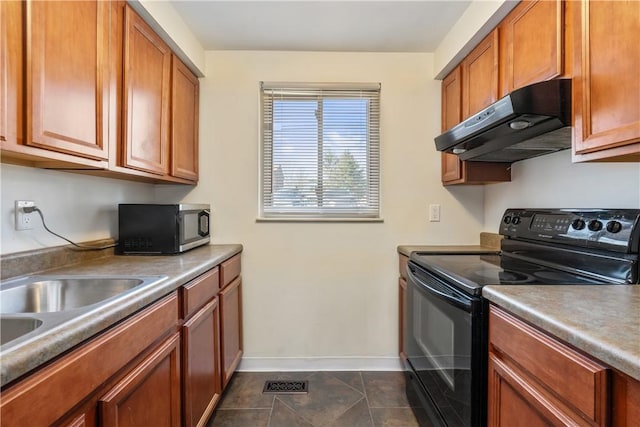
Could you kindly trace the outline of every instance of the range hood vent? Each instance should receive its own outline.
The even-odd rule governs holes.
[[[566,149],[571,147],[571,79],[556,79],[533,84],[516,90],[442,134],[435,138],[436,150],[459,155],[461,160],[472,161],[510,163]]]

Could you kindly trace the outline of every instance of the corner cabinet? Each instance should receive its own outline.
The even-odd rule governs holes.
[[[488,402],[488,426],[508,426],[520,425],[524,419],[529,426],[572,425],[609,426],[609,393],[610,369],[596,361],[577,352],[568,346],[493,305],[490,308],[489,321]]]
[[[573,161],[640,161],[640,78],[638,73],[640,69],[640,50],[638,46],[638,35],[640,31],[640,2],[633,1],[606,2],[602,1],[582,1],[574,20],[574,38],[576,42],[574,61],[573,100],[574,127],[573,142]]]
[[[486,38],[463,60],[462,64],[454,69],[442,82],[442,128],[443,132],[460,123],[463,119],[489,105],[497,99],[498,85],[498,74],[497,63],[498,59],[497,30],[495,30]],[[474,184],[481,184],[510,181],[510,165],[505,163],[477,162],[460,161],[457,155],[442,152],[441,163],[441,177],[443,185]]]

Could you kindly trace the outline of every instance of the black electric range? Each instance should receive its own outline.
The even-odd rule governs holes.
[[[487,317],[488,305],[482,294],[482,288],[487,285],[593,285],[609,284],[630,285],[639,283],[640,209],[508,209],[503,216],[499,231],[503,238],[500,252],[440,254],[413,252],[408,263],[404,326],[405,362],[408,381],[416,390],[434,426],[484,426],[486,422]]]

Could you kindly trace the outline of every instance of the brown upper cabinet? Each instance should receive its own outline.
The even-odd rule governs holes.
[[[498,84],[498,46],[497,41],[498,33],[496,29],[482,41],[442,82],[442,131],[448,130],[470,115],[484,108],[497,100]],[[462,161],[454,154],[442,153],[441,166],[441,178],[444,185],[467,184],[486,184],[484,183],[510,181],[510,172],[509,165],[503,163],[469,162]]]
[[[177,177],[194,181],[198,181],[198,150],[199,82],[197,77],[173,54],[172,61],[171,126],[171,175]]]
[[[504,96],[514,90],[533,83],[565,76],[565,2],[559,0],[551,1],[522,1],[499,25],[500,37],[500,96]]]
[[[574,56],[573,97],[574,131],[573,136],[574,162],[595,160],[606,161],[640,161],[640,54],[638,39],[640,32],[640,2],[634,1],[618,2],[582,1],[574,19],[574,38],[576,45]]]
[[[125,9],[123,104],[123,145],[124,149],[123,166],[161,175],[167,174],[169,169],[169,106],[171,67],[171,51],[162,39],[127,5]]]
[[[22,12],[22,2],[6,2],[2,1],[0,5],[0,143],[4,149],[7,145],[17,145],[22,143],[22,93],[18,88],[22,88],[22,58],[23,52],[21,44],[22,24],[21,16]]]
[[[493,103],[498,99],[498,61],[499,55],[498,34],[498,30],[494,29],[487,37],[477,45],[475,49],[461,62],[462,72],[462,119],[465,119]]]
[[[107,133],[108,111],[107,105],[108,81],[109,2],[75,2],[71,8],[66,2],[26,1],[26,87],[26,144],[33,146],[95,159],[104,160],[108,158]]]
[[[84,0],[72,2],[33,1],[0,3],[0,146],[2,150],[2,161],[48,168],[80,169],[88,173],[134,180],[191,184],[197,182],[198,163],[198,79],[176,58],[174,62],[176,80],[172,81],[172,52],[162,39],[123,1]],[[172,113],[172,97],[175,105]]]

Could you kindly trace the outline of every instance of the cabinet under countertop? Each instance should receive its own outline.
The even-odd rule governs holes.
[[[163,275],[168,277],[155,286],[126,300],[116,307],[111,305],[103,310],[93,310],[90,316],[84,316],[76,321],[68,324],[53,333],[36,338],[18,347],[2,352],[2,363],[0,373],[0,385],[4,386],[122,320],[166,295],[193,279],[242,251],[241,244],[203,246],[175,256],[109,256],[52,270],[37,273],[40,274],[89,275],[112,275],[117,274],[140,275]]]

